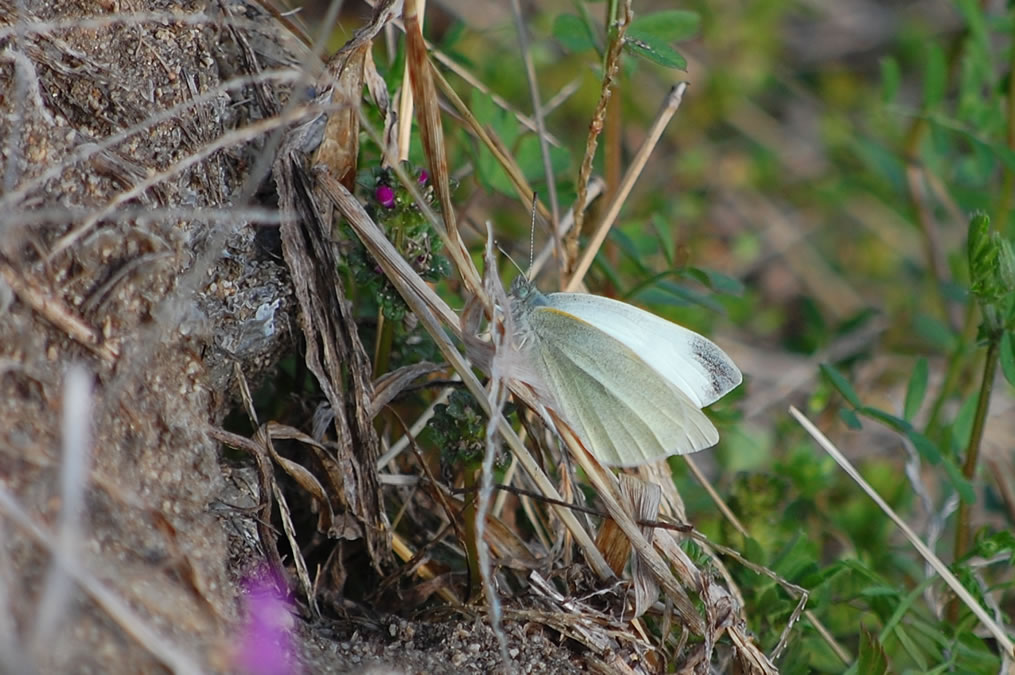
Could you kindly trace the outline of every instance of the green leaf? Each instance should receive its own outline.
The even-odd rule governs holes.
[[[654,232],[659,242],[659,246],[666,260],[667,266],[672,268],[674,265],[674,256],[676,248],[673,238],[673,229],[669,224],[659,213],[654,213],[651,219],[651,224]]]
[[[880,64],[882,87],[882,100],[886,103],[890,103],[895,101],[901,84],[901,72],[897,61],[893,57],[889,56],[881,59]]]
[[[608,236],[611,241],[616,244],[627,259],[636,266],[640,275],[647,277],[652,275],[652,272],[646,264],[645,257],[638,248],[635,242],[622,228],[611,228]]]
[[[514,156],[526,179],[531,182],[545,181],[545,171],[539,139],[534,135],[526,135],[518,144]],[[550,145],[549,149],[551,168],[555,176],[565,173],[569,167],[571,158],[569,153],[566,149]],[[510,195],[514,193],[514,188],[512,183]]]
[[[852,409],[846,408],[840,408],[838,412],[839,416],[847,426],[849,428],[853,430],[862,430],[862,424],[860,419]]]
[[[922,357],[917,360],[907,386],[904,408],[904,418],[908,421],[912,421],[919,410],[925,396],[928,382],[929,372],[928,363],[926,359]]]
[[[912,429],[912,425],[907,421],[876,408],[865,406],[857,410],[859,413],[878,421],[901,433],[906,433]]]
[[[581,52],[589,49],[597,50],[597,44],[595,36],[590,27],[580,18],[571,14],[559,14],[553,23],[552,34],[569,52]]]
[[[924,435],[914,429],[907,432],[906,436],[913,444],[918,453],[927,461],[935,465],[941,462],[942,455],[937,445]]]
[[[971,483],[962,473],[957,464],[949,458],[944,457],[942,463],[950,482],[962,501],[967,504],[974,504],[976,501],[975,492]]]
[[[697,12],[682,10],[668,10],[639,16],[633,20],[627,31],[627,35],[642,35],[647,34],[670,43],[678,42],[694,36],[698,33],[700,25],[700,16]]]
[[[820,364],[820,371],[828,378],[831,383],[848,402],[855,408],[861,408],[863,407],[858,396],[852,386],[838,370],[833,366],[829,364]]]
[[[979,152],[987,156],[996,158],[1010,168],[1015,169],[1015,151],[1002,144],[986,140],[979,135],[980,129],[971,129],[954,119],[933,113],[929,113],[923,117],[936,128],[940,128],[960,135],[972,145]]]
[[[969,395],[963,402],[951,426],[951,433],[953,441],[957,447],[964,449],[968,446],[972,431],[973,422],[980,392],[976,391]]]
[[[1011,268],[1010,260],[1005,260],[1011,256],[1010,247],[1006,250],[999,235],[991,229],[990,219],[984,212],[977,212],[971,217],[967,242],[967,253],[970,272],[970,289],[982,302],[996,302],[1012,291],[1007,279],[1006,268]]]
[[[999,354],[1002,371],[1005,377],[1012,386],[1015,386],[1015,340],[1013,340],[1011,331],[1005,331],[1001,339]]]
[[[865,629],[861,629],[861,636],[857,665],[858,672],[867,675],[886,675],[891,672],[889,667],[886,653],[876,636]]]
[[[690,267],[685,270],[687,275],[694,278],[713,291],[729,295],[740,296],[744,290],[744,285],[739,280],[716,271],[704,268]]]
[[[685,306],[689,304],[696,304],[720,312],[724,311],[722,306],[710,297],[681,285],[667,280],[663,280],[636,293],[634,297],[647,304],[657,303],[678,306]]]
[[[954,350],[958,342],[958,337],[947,325],[937,318],[922,314],[918,314],[914,320],[914,329],[917,334],[933,346],[942,351],[949,352]]]
[[[669,68],[680,70],[686,70],[686,59],[664,40],[656,36],[647,33],[635,34],[629,29],[624,38],[624,49],[659,65]]]
[[[939,43],[932,41],[928,41],[926,51],[926,60],[924,72],[924,106],[929,109],[938,106],[944,98],[947,85],[947,73],[946,58],[943,50]]]

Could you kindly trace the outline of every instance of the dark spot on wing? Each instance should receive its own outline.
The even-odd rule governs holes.
[[[721,353],[712,344],[701,338],[696,337],[693,341],[691,347],[696,360],[704,365],[710,379],[711,392],[714,397],[718,397],[733,388],[741,379],[738,372],[731,366],[730,362],[720,358]]]

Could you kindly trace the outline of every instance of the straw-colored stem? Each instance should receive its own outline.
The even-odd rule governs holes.
[[[573,291],[578,288],[602,244],[605,240],[621,209],[668,123],[680,106],[687,83],[682,81],[671,90],[664,101],[662,106],[645,141],[639,149],[605,214],[587,245],[564,290]]]

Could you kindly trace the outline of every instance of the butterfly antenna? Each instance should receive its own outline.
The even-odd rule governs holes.
[[[511,263],[514,266],[518,269],[519,273],[524,276],[525,272],[517,263],[509,253],[499,245],[499,243],[495,242],[495,245],[498,251],[504,255]]]

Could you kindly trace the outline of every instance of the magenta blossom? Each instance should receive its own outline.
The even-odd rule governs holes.
[[[421,170],[418,177],[418,184],[422,185],[426,184],[429,178],[428,172],[425,170]]]
[[[246,619],[241,630],[234,654],[234,663],[238,671],[250,675],[295,675],[300,672],[293,659],[293,640],[292,636],[293,618],[284,591],[285,583],[267,570],[262,570],[247,578],[244,584],[245,591],[244,598]]]
[[[392,208],[395,204],[395,192],[391,187],[384,185],[379,185],[375,191],[375,197],[376,201],[386,208]]]

